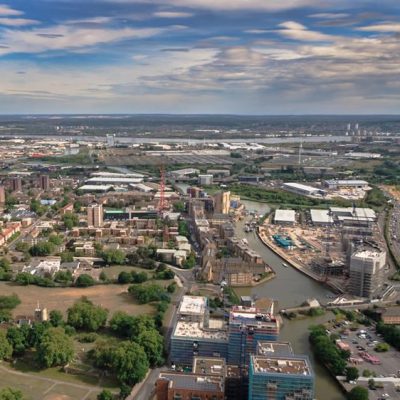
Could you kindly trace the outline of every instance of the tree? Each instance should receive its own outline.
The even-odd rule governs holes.
[[[123,342],[114,350],[112,358],[112,364],[117,376],[118,380],[122,383],[133,385],[141,381],[145,376],[149,368],[149,363],[145,351],[141,346],[134,342],[130,342]]]
[[[61,327],[54,328],[54,327],[45,331],[37,347],[37,354],[38,360],[43,367],[49,368],[55,366],[61,366],[65,365],[73,359],[74,353],[73,341],[65,332]]]
[[[27,332],[15,326],[11,326],[7,331],[7,338],[13,348],[13,354],[16,355],[21,355],[24,353],[28,346],[28,332],[30,331]]]
[[[365,388],[360,386],[355,386],[357,387],[352,388],[350,392],[348,393],[347,398],[349,400],[368,400],[369,396],[368,395],[368,389]]]
[[[10,342],[8,341],[6,332],[4,330],[0,330],[0,360],[7,360],[11,358],[13,352],[13,348]]]
[[[151,367],[162,365],[163,361],[164,361],[163,357],[164,347],[164,339],[156,329],[153,329],[142,332],[137,339],[138,344],[142,346],[146,354]]]
[[[54,281],[66,285],[70,284],[73,280],[73,277],[71,271],[67,270],[66,271],[62,270],[58,271],[57,271],[54,277]]]
[[[6,296],[4,295],[0,296],[0,309],[7,309],[11,310],[18,306],[18,305],[22,303],[17,294],[11,294],[13,295]]]
[[[112,250],[103,251],[102,253],[102,257],[105,263],[108,264],[114,264],[121,265],[125,264],[126,260],[126,255],[122,250],[116,249]]]
[[[356,381],[359,377],[359,372],[357,368],[355,367],[347,367],[345,371],[346,373],[346,379],[348,382],[352,381]]]
[[[119,284],[124,284],[131,283],[132,281],[132,276],[129,272],[125,271],[121,271],[118,276],[118,278],[117,280]]]
[[[0,390],[0,400],[23,400],[23,395],[21,391],[7,387]]]
[[[148,276],[146,272],[141,272],[137,273],[134,271],[132,271],[131,274],[132,278],[132,282],[137,284],[146,282],[148,280]]]
[[[91,276],[87,274],[80,274],[76,280],[75,285],[78,287],[87,287],[95,285],[95,281],[92,276]]]
[[[105,389],[97,396],[97,400],[113,400],[114,398],[113,394],[109,390]]]
[[[26,272],[20,272],[22,273],[18,273],[15,278],[15,282],[19,284],[20,285],[27,286],[27,285],[36,283],[36,277]]]
[[[159,285],[155,284],[143,286],[139,285],[134,285],[130,286],[128,290],[133,296],[140,304],[144,304],[155,301],[159,301],[164,300],[169,301],[169,297],[164,288]]]
[[[63,238],[60,236],[56,234],[51,234],[48,239],[48,241],[56,246],[60,246],[63,242]]]
[[[95,305],[89,300],[85,296],[75,303],[72,307],[67,310],[68,317],[67,320],[68,324],[72,326],[77,329],[81,329],[89,331],[96,331],[102,327],[104,327],[106,323],[108,314],[108,310],[101,307]]]
[[[101,273],[99,275],[99,280],[103,282],[106,282],[108,280],[107,273],[106,275],[105,271],[101,271]]]
[[[9,271],[11,267],[11,263],[10,262],[7,258],[3,257],[0,260],[0,268],[6,271]]]
[[[18,251],[23,252],[23,253],[28,251],[30,246],[29,245],[27,242],[20,241],[15,245],[15,249]]]
[[[62,326],[64,322],[63,320],[63,316],[61,312],[57,310],[51,310],[49,314],[49,318],[50,324],[54,327]]]
[[[37,256],[41,257],[43,256],[47,256],[53,253],[55,249],[55,245],[53,243],[43,241],[45,242],[40,242],[35,245],[32,246],[29,250],[30,255],[33,256]]]
[[[67,251],[65,251],[60,254],[61,258],[61,262],[63,263],[68,262],[73,262],[74,260],[74,253]]]
[[[110,320],[109,323],[110,329],[120,336],[123,337],[135,339],[145,332],[150,331],[156,328],[155,322],[153,317],[146,315],[132,316],[122,311],[117,311]]]
[[[78,225],[79,223],[79,219],[78,215],[75,214],[70,212],[68,212],[64,214],[63,218],[63,222],[66,228],[66,229],[71,230],[73,227]]]

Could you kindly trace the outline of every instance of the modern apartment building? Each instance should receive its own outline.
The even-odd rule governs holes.
[[[250,355],[249,378],[249,393],[248,400],[314,400],[314,374],[308,357],[304,356],[285,355],[279,356],[257,355]]]
[[[250,307],[236,306],[231,309],[229,320],[229,336],[228,363],[243,366],[248,365],[250,355],[256,353],[257,347],[257,343],[261,341],[277,341],[280,329],[280,322],[276,317],[274,311],[274,302],[271,302],[269,309],[259,309],[255,307]]]
[[[386,252],[377,250],[363,250],[354,251],[350,259],[350,293],[356,296],[371,298],[377,295],[383,283],[383,274],[386,263]]]

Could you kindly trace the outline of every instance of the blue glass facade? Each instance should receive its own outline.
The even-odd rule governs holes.
[[[314,375],[311,369],[309,359],[304,356],[297,356],[287,357],[284,362],[288,365],[292,365],[296,362],[307,364],[307,372],[296,371],[291,367],[283,372],[279,372],[279,368],[258,368],[255,364],[257,363],[256,359],[263,359],[263,357],[257,356],[252,356],[250,360],[249,377],[249,393],[248,400],[314,400]],[[279,364],[278,357],[275,361]]]

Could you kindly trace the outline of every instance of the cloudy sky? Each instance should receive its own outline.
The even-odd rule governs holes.
[[[400,113],[400,0],[91,0],[0,0],[0,113],[221,113],[244,114],[283,114]]]

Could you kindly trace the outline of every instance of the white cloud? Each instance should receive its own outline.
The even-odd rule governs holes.
[[[179,26],[175,26],[164,28],[140,28],[136,29],[130,28],[109,29],[105,28],[78,28],[72,25],[58,25],[53,27],[32,29],[28,31],[22,30],[18,31],[12,30],[4,30],[0,35],[0,40],[3,47],[0,50],[0,55],[15,53],[40,53],[48,51],[63,50],[73,50],[91,47],[100,44],[110,43],[130,39],[141,39],[150,37],[173,30],[179,30],[183,28]]]
[[[188,18],[193,16],[194,14],[186,12],[181,12],[175,11],[177,12],[169,11],[158,11],[160,12],[156,12],[152,15],[158,18],[172,18],[170,19],[177,18]]]
[[[308,30],[307,27],[299,23],[292,21],[287,21],[278,25],[282,29],[275,31],[279,34],[293,40],[302,41],[309,41],[313,42],[326,41],[332,41],[336,38],[334,36],[328,35],[320,32]]]
[[[31,19],[19,18],[1,18],[0,16],[0,25],[6,26],[17,27],[35,25],[39,24],[40,22],[36,20]]]
[[[308,16],[311,18],[328,19],[337,19],[349,17],[350,15],[346,13],[318,13],[314,14]]]
[[[23,12],[11,8],[7,5],[3,4],[0,4],[0,16],[18,16],[23,15]]]
[[[253,34],[263,34],[269,32],[269,30],[261,29],[248,29],[250,30],[245,30],[244,33]]]
[[[113,18],[109,17],[100,16],[96,17],[88,18],[69,20],[64,22],[66,24],[105,24],[110,22],[113,21]]]
[[[383,23],[372,25],[357,28],[358,31],[370,32],[391,33],[400,33],[400,23],[396,23],[388,22],[387,23]]]
[[[137,2],[154,5],[154,3],[165,5],[201,9],[206,9],[220,11],[259,10],[268,11],[272,11],[272,12],[297,8],[314,5],[319,6],[321,2],[318,0],[111,0],[117,3],[128,3]]]

